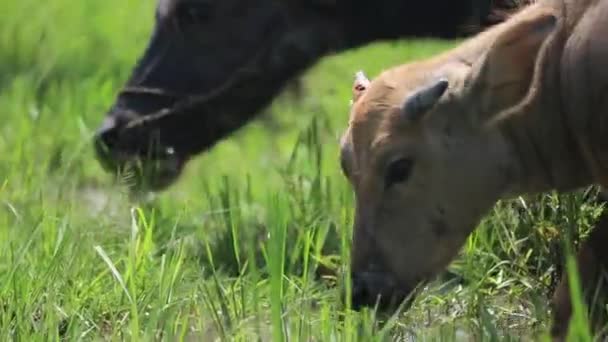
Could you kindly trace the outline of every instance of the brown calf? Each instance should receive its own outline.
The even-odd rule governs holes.
[[[522,194],[556,190],[564,192],[593,184],[608,186],[608,26],[608,0],[544,0],[526,8],[506,22],[478,35],[452,50],[428,60],[404,65],[388,70],[370,82],[360,75],[356,84],[349,126],[342,140],[342,167],[356,194],[356,210],[352,259],[354,306],[373,305],[380,295],[380,305],[400,301],[418,285],[441,271],[453,258],[479,221],[499,199]],[[578,255],[584,289],[591,289],[608,260],[601,244],[608,242],[608,219],[604,217]],[[571,313],[567,281],[556,292],[554,335],[556,339],[564,338]]]

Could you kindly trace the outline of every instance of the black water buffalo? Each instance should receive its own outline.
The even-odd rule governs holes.
[[[139,170],[136,185],[155,190],[163,189],[175,181],[188,160],[247,123],[277,95],[287,83],[325,55],[384,39],[419,36],[451,38],[468,34],[501,20],[496,10],[510,7],[509,0],[434,0],[254,0],[159,0],[156,11],[156,23],[147,48],[99,129],[95,139],[98,158],[107,170],[127,168]]]

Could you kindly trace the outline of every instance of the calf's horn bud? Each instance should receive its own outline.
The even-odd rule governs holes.
[[[409,121],[413,122],[417,121],[424,116],[424,114],[430,110],[438,101],[448,88],[449,84],[448,80],[444,78],[441,78],[429,86],[420,89],[408,97],[403,106],[402,109],[404,115]]]

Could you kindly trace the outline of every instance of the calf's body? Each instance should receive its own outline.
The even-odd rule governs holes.
[[[356,81],[349,127],[342,140],[342,165],[357,197],[352,264],[356,304],[373,304],[381,295],[381,304],[402,298],[419,283],[430,278],[450,262],[475,226],[497,200],[521,194],[553,190],[568,191],[592,184],[608,187],[608,17],[608,1],[544,0],[526,8],[505,22],[469,40],[452,50],[428,60],[404,65],[388,70],[370,82],[360,75]],[[608,259],[601,247],[608,242],[608,218],[603,217],[578,255],[583,287],[590,288],[600,280]],[[553,334],[556,339],[565,339],[571,310],[568,285],[565,280],[556,293]]]

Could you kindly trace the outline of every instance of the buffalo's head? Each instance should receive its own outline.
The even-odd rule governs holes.
[[[248,113],[247,106],[257,106],[257,101],[267,102],[255,96],[255,86],[267,86],[250,82],[263,82],[260,74],[263,62],[279,64],[283,61],[268,61],[269,56],[275,44],[281,44],[281,29],[286,25],[285,20],[280,14],[281,7],[271,0],[255,2],[246,1],[188,0],[159,0],[156,12],[156,22],[147,48],[97,133],[96,140],[97,155],[106,169],[115,170],[127,168],[135,172],[138,187],[143,185],[152,189],[161,189],[171,184],[179,175],[186,161],[194,154],[206,147],[226,130],[237,128],[242,122],[226,116],[225,112]]]

